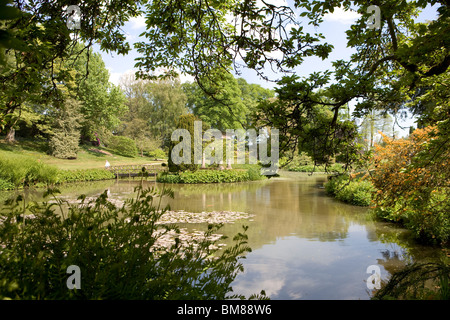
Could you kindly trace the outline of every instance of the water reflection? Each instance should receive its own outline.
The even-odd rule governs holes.
[[[232,285],[235,292],[249,295],[264,290],[273,299],[369,299],[371,292],[367,289],[366,280],[370,275],[365,272],[369,265],[378,265],[381,270],[381,277],[385,282],[393,272],[400,270],[409,260],[437,259],[441,253],[438,249],[420,246],[413,242],[405,230],[391,225],[372,221],[367,213],[367,209],[343,204],[325,195],[323,189],[316,187],[325,181],[326,177],[287,173],[281,177],[264,181],[230,184],[188,185],[171,185],[176,198],[164,200],[163,205],[170,204],[172,210],[183,210],[195,212],[228,210],[247,212],[256,216],[250,221],[242,221],[224,226],[222,232],[231,237],[242,230],[242,224],[248,225],[249,244],[252,250],[243,261],[245,271],[237,277]],[[137,181],[120,180],[94,183],[68,185],[61,188],[62,196],[67,199],[75,198],[82,193],[92,197],[108,189],[112,198],[124,199],[133,196]],[[26,193],[27,201],[38,201],[43,191]],[[161,185],[148,181],[144,185],[161,187]],[[4,192],[0,197],[6,197]]]

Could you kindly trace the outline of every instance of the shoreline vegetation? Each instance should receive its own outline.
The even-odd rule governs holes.
[[[93,152],[87,146],[80,151],[78,160],[57,159],[48,155],[40,149],[39,145],[30,145],[26,142],[11,146],[0,142],[0,191],[20,189],[28,187],[41,188],[67,183],[108,180],[116,178],[113,172],[104,169],[104,164],[107,160],[115,164],[147,164],[152,162],[153,158],[147,157],[141,157],[127,158],[107,152]],[[176,173],[166,173],[157,175],[157,181],[163,183],[183,183],[187,184],[202,183],[223,183],[262,180],[267,179],[265,175],[261,175],[259,165],[243,164],[234,164],[233,169],[221,170],[212,166],[204,170],[188,171]]]
[[[234,165],[232,169],[225,169],[221,170],[213,169],[199,169],[195,171],[187,171],[174,173],[170,172],[160,173],[157,178],[157,182],[164,183],[190,184],[209,183],[226,183],[239,182],[263,180],[267,179],[267,177],[261,174],[260,171],[261,167],[258,165],[242,164],[244,165]]]
[[[220,243],[227,237],[217,233],[224,223],[231,223],[235,220],[248,219],[249,215],[238,212],[225,212],[226,219],[219,223],[209,224],[206,231],[189,231],[173,224],[180,221],[194,223],[203,220],[202,214],[175,213],[159,206],[161,196],[174,198],[171,189],[158,190],[154,188],[144,189],[136,187],[137,196],[124,202],[120,207],[110,202],[106,192],[95,199],[80,197],[81,203],[71,204],[55,197],[55,190],[49,190],[48,194],[53,195],[55,203],[49,202],[41,206],[28,206],[34,216],[24,220],[22,201],[20,197],[9,202],[10,209],[3,212],[3,218],[0,224],[0,266],[9,266],[3,270],[0,285],[0,299],[201,299],[268,299],[264,292],[247,297],[233,293],[231,285],[237,274],[244,270],[240,260],[251,250],[247,243],[246,227],[234,237],[232,245]],[[83,290],[68,290],[65,285],[67,277],[66,268],[76,265],[83,273]],[[61,210],[66,204],[69,210]]]
[[[320,174],[324,173],[329,175],[328,181],[323,186],[328,195],[348,204],[369,207],[375,219],[394,223],[413,231],[419,241],[426,243],[448,243],[448,223],[443,223],[444,219],[438,219],[432,216],[420,215],[413,210],[404,211],[403,215],[395,214],[395,209],[382,205],[377,205],[374,201],[379,192],[372,181],[361,174],[353,174],[345,173],[342,163],[333,163],[325,168],[323,165],[314,165],[309,157],[302,154],[289,163],[283,163],[285,159],[280,159],[280,164],[284,170],[309,174]],[[104,169],[104,160],[116,156],[105,153],[86,154],[84,160],[89,163],[88,168],[67,169],[66,163],[73,160],[60,160],[59,164],[49,164],[45,153],[39,149],[39,145],[32,146],[26,143],[13,146],[0,144],[0,191],[19,189],[28,187],[39,188],[60,185],[66,183],[108,180],[115,179],[115,175],[110,171]],[[218,170],[217,166],[212,166],[205,169],[198,169],[194,171],[166,172],[158,174],[156,181],[160,183],[177,184],[195,184],[228,183],[264,180],[268,178],[260,173],[261,165],[239,164],[234,164],[232,169]],[[149,162],[150,158],[146,157],[128,158],[128,165],[134,161],[140,163]],[[440,196],[439,192],[433,192],[434,197]],[[117,156],[116,160],[124,161],[121,157]],[[98,168],[91,168],[95,162]]]

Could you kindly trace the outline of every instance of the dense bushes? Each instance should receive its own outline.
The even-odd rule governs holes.
[[[136,146],[136,144],[134,140],[124,136],[113,136],[109,138],[108,144],[108,148],[111,149],[114,153],[127,157],[134,157],[138,155],[138,150]]]
[[[0,179],[0,191],[5,190],[10,190],[14,189],[14,185],[9,181],[5,180],[1,178]]]
[[[252,167],[246,170],[240,169],[234,170],[198,170],[194,172],[188,171],[183,172],[175,174],[167,173],[169,174],[160,174],[157,179],[158,182],[173,183],[184,183],[188,184],[199,183],[210,183],[233,182],[238,182],[256,180],[264,179],[265,177],[261,175],[258,169]]]
[[[437,140],[438,129],[434,127],[429,127],[422,129],[416,129],[408,138],[395,140],[383,135],[383,142],[375,147],[366,160],[366,166],[370,173],[370,179],[366,180],[358,179],[351,179],[346,174],[333,178],[325,184],[327,193],[334,196],[338,199],[352,204],[363,205],[371,205],[371,210],[376,218],[397,223],[413,231],[417,239],[424,243],[445,244],[450,241],[450,150]]]
[[[57,183],[77,182],[92,181],[114,179],[115,175],[110,171],[103,169],[85,169],[81,170],[60,170],[57,175]]]
[[[167,156],[165,152],[161,149],[160,148],[156,148],[156,149],[149,151],[148,151],[146,155],[150,158],[159,159],[165,159]]]
[[[58,169],[49,165],[43,163],[33,158],[23,156],[19,157],[15,156],[7,156],[5,153],[0,156],[0,190],[5,190],[25,186],[30,186],[40,184],[51,184],[56,183]]]
[[[27,208],[34,216],[24,223],[22,201],[10,202],[10,207],[2,212],[0,230],[0,299],[171,299],[210,299],[245,298],[237,295],[228,295],[232,290],[230,285],[243,267],[239,260],[249,250],[245,230],[234,237],[234,244],[222,250],[212,236],[221,226],[211,224],[203,237],[183,239],[175,238],[171,241],[157,242],[163,237],[179,233],[179,228],[173,225],[155,224],[167,208],[158,208],[160,194],[173,197],[172,191],[142,190],[138,188],[137,198],[127,200],[123,208],[117,208],[107,200],[106,192],[87,204],[83,195],[79,198],[84,202],[80,205],[74,205],[55,198],[56,204],[36,204]],[[67,268],[72,265],[78,266],[81,274],[81,290],[69,290],[66,284],[68,279]],[[55,207],[69,207],[62,215]],[[163,248],[159,243],[167,243]]]
[[[280,167],[284,169],[289,171],[300,172],[329,172],[344,173],[344,165],[340,163],[332,163],[325,166],[324,164],[316,165],[310,156],[303,152],[294,156],[292,160],[288,162],[288,157],[282,157],[279,162]]]
[[[350,180],[350,177],[347,175],[339,175],[341,176],[332,177],[325,185],[325,189],[327,193],[335,197],[339,200],[350,204],[362,206],[368,206],[371,204],[372,194],[374,193],[375,189],[370,181],[367,180],[355,179]]]
[[[417,238],[425,242],[438,243],[450,242],[450,148],[438,139],[438,127],[428,127],[423,129],[416,129],[409,138],[394,140],[384,135],[383,144],[376,146],[374,154],[370,162],[374,164],[374,169],[372,175],[372,182],[378,191],[374,197],[374,211],[377,217],[389,221],[398,222],[414,232]]]
[[[288,171],[301,172],[335,172],[340,173],[344,172],[344,170],[342,164],[336,163],[326,167],[323,165],[316,165],[316,166],[312,164],[310,165],[292,166],[288,168]]]

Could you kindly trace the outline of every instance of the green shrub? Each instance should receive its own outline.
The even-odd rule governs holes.
[[[157,177],[157,182],[166,183],[180,183],[180,178],[179,174],[175,173],[159,173]]]
[[[14,189],[14,185],[10,182],[1,178],[0,179],[0,191],[5,190],[10,190]]]
[[[314,166],[313,164],[307,165],[296,166],[292,166],[288,167],[288,171],[301,172],[332,172],[343,173],[344,171],[343,166],[338,163],[334,163],[336,164],[328,165],[325,169],[325,165],[318,165]]]
[[[103,180],[114,179],[115,177],[114,173],[110,171],[103,169],[81,169],[79,170],[60,170],[57,175],[57,179],[56,182],[59,183],[78,182]]]
[[[261,168],[258,166],[255,167],[253,166],[249,168],[248,167],[247,171],[249,178],[250,181],[254,181],[259,180],[266,179],[266,176],[262,175],[261,174]]]
[[[151,158],[158,159],[163,159],[167,157],[165,152],[162,149],[158,148],[151,151],[147,152],[147,156]]]
[[[339,176],[330,178],[330,179],[324,186],[327,193],[335,197],[339,200],[351,204],[361,206],[369,206],[371,203],[372,195],[375,189],[371,182],[366,180],[357,179],[350,180],[348,175],[341,175]]]
[[[398,202],[393,206],[391,205],[387,206],[382,203],[378,202],[372,211],[375,218],[395,223],[399,223],[407,229],[412,230],[416,239],[423,243],[434,244],[442,244],[449,243],[450,239],[450,199],[444,189],[438,189],[430,195],[429,199],[423,199],[417,198],[416,203],[412,202],[407,205],[404,204],[405,198],[399,197]]]
[[[249,181],[249,176],[247,171],[235,170],[221,170],[223,171],[215,170],[199,170],[195,172],[186,171],[180,174],[180,182],[189,184],[192,183],[204,183],[227,182],[234,182]]]
[[[4,154],[0,156],[0,178],[8,182],[17,188],[18,187],[30,186],[38,184],[44,184],[48,185],[56,182],[56,177],[58,170],[57,168],[43,163],[33,158],[19,155],[12,155],[10,156]]]
[[[56,206],[69,208],[61,214],[54,204],[36,204],[27,208],[35,215],[24,223],[21,200],[9,201],[9,208],[2,213],[3,220],[0,226],[0,241],[2,245],[0,257],[0,299],[171,299],[208,299],[245,298],[239,295],[228,295],[232,291],[231,284],[238,273],[244,270],[239,260],[248,252],[246,229],[234,237],[234,244],[220,250],[216,240],[210,238],[221,226],[210,225],[203,238],[182,240],[176,238],[164,248],[158,247],[157,242],[161,236],[180,232],[179,228],[173,225],[155,224],[168,208],[159,209],[159,196],[173,196],[173,192],[138,188],[137,198],[127,200],[124,207],[119,209],[107,200],[106,192],[95,200],[85,203],[85,196],[79,197],[81,204],[73,205],[55,197]],[[69,290],[66,283],[70,275],[66,273],[70,265],[78,266],[81,273],[81,290]]]
[[[251,168],[253,169],[243,170],[236,169],[228,170],[198,170],[194,172],[188,171],[183,172],[176,174],[169,173],[159,175],[157,179],[158,182],[175,183],[184,183],[188,184],[201,183],[220,183],[239,182],[265,179],[265,176],[260,176],[259,169]]]
[[[124,136],[112,136],[109,140],[108,148],[109,148],[115,153],[123,156],[130,157],[134,157],[138,155],[138,150],[136,146],[136,144],[134,140]]]

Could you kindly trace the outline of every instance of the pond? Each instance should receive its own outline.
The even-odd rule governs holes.
[[[379,267],[382,281],[388,280],[392,273],[402,269],[408,262],[438,259],[442,252],[437,248],[419,245],[412,240],[409,232],[391,224],[373,221],[370,217],[368,209],[341,203],[327,196],[321,186],[326,179],[325,175],[310,175],[302,173],[283,172],[280,177],[262,181],[227,184],[189,185],[170,185],[175,192],[175,198],[166,200],[170,205],[172,210],[183,210],[191,212],[216,211],[239,211],[254,215],[251,219],[241,220],[232,224],[226,224],[220,231],[231,238],[237,233],[242,231],[242,225],[247,225],[248,243],[252,250],[242,261],[245,271],[237,276],[232,285],[234,292],[249,296],[262,290],[272,299],[370,299],[372,292],[367,285],[367,280],[371,274],[367,273],[367,268],[374,265]],[[62,197],[73,200],[82,193],[88,196],[96,196],[108,188],[111,198],[122,199],[133,196],[137,180],[120,180],[68,185],[60,188]],[[40,200],[43,191],[28,191],[25,196],[30,200]],[[0,201],[12,195],[12,193],[0,193]],[[161,185],[148,181],[147,185]]]

